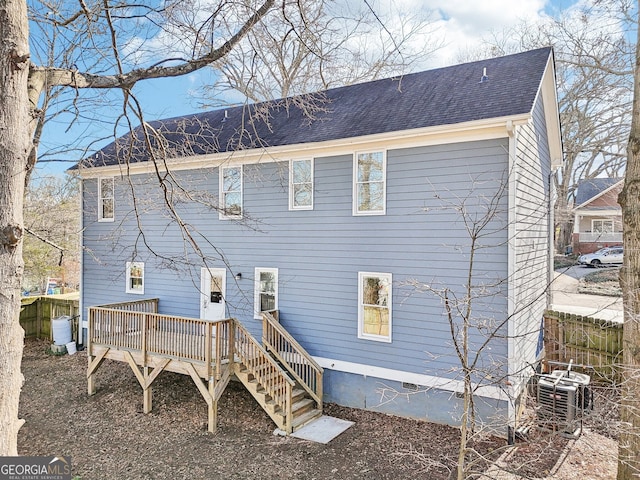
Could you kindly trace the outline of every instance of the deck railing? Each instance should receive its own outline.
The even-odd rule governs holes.
[[[293,420],[292,403],[292,394],[295,383],[268,353],[239,322],[234,322],[236,355],[241,363],[250,371],[257,381],[281,408],[286,416],[287,429],[291,429]]]
[[[218,366],[230,357],[233,350],[233,341],[229,336],[232,319],[212,321],[152,313],[147,312],[157,308],[157,302],[145,302],[139,305],[131,303],[89,308],[89,349],[94,343],[134,351],[141,351],[144,355],[148,353],[165,357]]]
[[[124,302],[102,305],[99,307],[118,310],[123,310],[139,312],[156,313],[158,312],[158,308],[159,298],[152,298],[150,299],[143,299],[135,301]]]
[[[263,312],[263,344],[284,366],[317,403],[318,408],[322,409],[323,385],[323,369],[293,337],[278,322],[272,312]]]

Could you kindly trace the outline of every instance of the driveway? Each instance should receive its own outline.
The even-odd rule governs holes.
[[[552,300],[551,309],[586,316],[590,316],[606,320],[622,322],[623,317],[622,313],[623,307],[621,297],[617,297],[583,294],[577,292],[579,280],[567,274],[556,271],[554,275],[554,279],[551,286]],[[577,266],[569,268],[574,271],[574,274],[580,274],[582,269],[587,270],[586,274],[595,269]]]
[[[585,276],[590,273],[596,272],[596,268],[582,265],[575,265],[573,266],[556,269],[556,273],[561,273],[566,275],[575,279],[579,279]],[[600,268],[620,268],[620,265],[614,265],[612,266],[605,266]]]

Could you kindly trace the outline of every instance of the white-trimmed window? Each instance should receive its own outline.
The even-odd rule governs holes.
[[[592,219],[592,233],[614,233],[614,224],[613,220],[609,219]]]
[[[134,294],[144,294],[144,262],[126,262],[126,292]]]
[[[312,159],[304,160],[291,160],[289,172],[289,210],[313,210],[313,175],[314,163]]]
[[[358,291],[359,304],[358,307],[358,337],[360,338],[385,342],[391,342],[392,323],[392,274],[385,273],[359,272],[358,277],[359,284]]]
[[[226,219],[241,218],[243,209],[242,205],[243,199],[242,185],[243,181],[242,166],[235,166],[231,167],[221,167],[220,172],[220,190],[219,201],[221,210],[219,215],[220,219]]]
[[[353,211],[354,215],[376,215],[385,214],[386,204],[386,153],[383,151],[365,152],[356,153],[354,159],[354,174]]]
[[[114,177],[98,178],[98,222],[114,222]]]
[[[254,302],[255,318],[260,320],[261,316],[260,313],[264,311],[278,310],[278,268],[263,268],[257,267],[255,271]]]

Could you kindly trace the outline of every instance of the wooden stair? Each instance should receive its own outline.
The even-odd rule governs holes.
[[[287,414],[286,409],[275,400],[265,389],[258,379],[261,368],[267,368],[259,366],[250,368],[241,363],[237,363],[235,373],[236,376],[243,384],[279,428],[285,432],[292,433],[314,420],[318,418],[322,415],[322,410],[318,408],[314,399],[302,388],[298,382],[290,379],[286,372],[278,372],[278,375],[284,376],[289,380],[295,382],[291,392],[291,404],[292,418],[291,425],[287,425]],[[270,381],[276,379],[277,375],[272,373],[267,377]]]

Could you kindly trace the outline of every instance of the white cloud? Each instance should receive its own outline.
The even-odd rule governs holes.
[[[445,47],[436,53],[435,64],[441,65],[453,63],[457,54],[462,50],[471,50],[480,45],[482,37],[486,37],[492,32],[501,32],[515,26],[523,20],[534,20],[544,16],[544,9],[547,2],[543,0],[487,0],[479,2],[470,2],[466,0],[436,0],[427,2],[427,8],[435,8],[440,17],[437,21]]]
[[[429,7],[437,9],[440,13],[444,21],[453,26],[455,30],[470,36],[479,35],[491,28],[499,28],[517,23],[521,19],[525,18],[530,19],[539,17],[542,13],[547,2],[543,0],[488,0],[477,2],[471,2],[467,0],[436,0],[426,3]]]
[[[438,67],[457,63],[460,52],[471,52],[479,50],[483,39],[489,37],[492,32],[498,34],[516,26],[525,20],[531,23],[548,15],[544,12],[553,9],[563,10],[583,0],[485,0],[481,1],[461,0],[370,0],[369,3],[385,22],[393,25],[400,14],[413,15],[416,21],[423,21],[429,19],[430,24],[423,42],[430,45],[440,44],[444,45],[424,64],[418,67],[422,69]],[[411,44],[419,39],[414,38]]]

